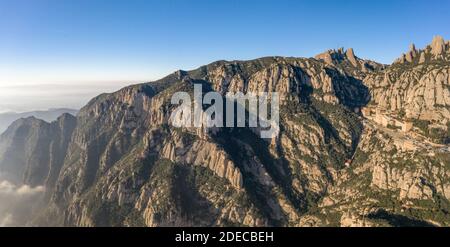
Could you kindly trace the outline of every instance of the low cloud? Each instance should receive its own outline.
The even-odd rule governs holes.
[[[30,220],[32,216],[39,206],[40,202],[45,190],[44,186],[31,187],[28,185],[22,185],[18,186],[6,180],[2,180],[0,183],[0,227],[9,226],[24,226],[26,222]]]

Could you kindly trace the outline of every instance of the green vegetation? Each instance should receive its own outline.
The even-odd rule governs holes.
[[[447,122],[446,130],[441,128],[431,128],[428,126],[432,123],[431,122],[426,120],[419,120],[417,119],[413,121],[414,126],[420,129],[423,135],[424,135],[431,139],[433,142],[443,144],[449,144],[450,142],[450,122]]]
[[[394,125],[390,124],[389,125],[388,123],[387,128],[394,130],[397,130],[401,128]]]
[[[359,149],[357,149],[355,153],[355,155],[352,163],[354,164],[363,165],[369,158],[369,154]]]
[[[432,200],[412,200],[415,206],[416,207],[411,207],[406,210],[405,215],[426,221],[433,220],[431,221],[437,222],[443,225],[450,225],[450,202],[445,198],[439,194],[435,194]]]
[[[406,113],[404,109],[400,109],[397,113],[398,117],[402,119],[406,116]]]

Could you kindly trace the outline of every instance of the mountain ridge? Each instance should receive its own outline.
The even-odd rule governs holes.
[[[0,133],[1,133],[6,130],[8,126],[9,126],[16,120],[21,118],[25,118],[30,116],[34,116],[35,117],[43,120],[49,122],[56,120],[57,118],[58,117],[64,113],[68,113],[73,115],[77,115],[78,110],[67,108],[50,108],[52,109],[35,111],[25,112],[6,112],[0,113]]]

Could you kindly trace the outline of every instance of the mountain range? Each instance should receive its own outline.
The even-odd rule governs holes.
[[[0,177],[17,184],[45,188],[37,207],[24,224],[35,226],[450,226],[450,42],[437,35],[431,44],[420,50],[413,46],[390,66],[357,57],[352,49],[329,50],[312,58],[280,57],[266,57],[248,61],[217,61],[190,71],[177,71],[157,81],[129,86],[114,93],[98,95],[75,115],[64,114],[49,123],[33,117],[17,120],[0,136]],[[280,134],[272,139],[261,139],[256,128],[220,128],[214,130],[190,127],[176,128],[168,123],[174,107],[170,102],[173,94],[180,91],[192,93],[195,84],[202,84],[204,88],[221,93],[275,91],[280,94]]]
[[[74,115],[76,115],[78,111],[74,109],[62,108],[53,108],[55,109],[51,109],[39,111],[21,112],[22,113],[13,112],[8,112],[0,113],[0,133],[1,133],[6,130],[8,126],[9,126],[16,120],[33,116],[37,118],[41,119],[45,121],[50,122],[55,120],[64,113],[68,113]]]

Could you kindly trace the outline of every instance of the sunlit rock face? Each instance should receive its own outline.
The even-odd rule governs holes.
[[[417,50],[413,44],[410,48],[410,51],[402,56],[394,62],[394,64],[384,71],[368,75],[364,80],[364,84],[368,86],[371,90],[372,100],[381,107],[394,111],[404,111],[408,117],[428,120],[441,121],[444,125],[450,118],[450,56],[450,46],[440,36],[436,36],[430,45],[421,50]]]

